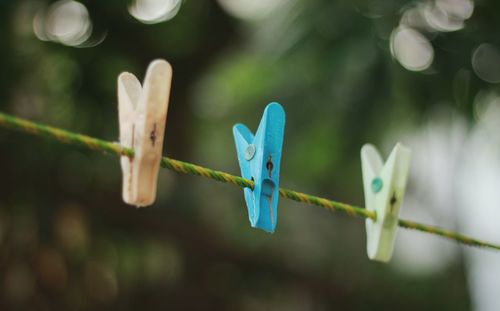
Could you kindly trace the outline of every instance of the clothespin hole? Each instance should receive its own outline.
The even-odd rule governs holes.
[[[394,192],[391,197],[390,204],[390,209],[391,215],[394,211],[394,209],[396,202],[397,204],[397,200],[396,193]]]
[[[255,182],[254,179],[253,175],[251,178],[252,183],[253,182]],[[255,185],[254,183],[254,185],[254,186],[250,188],[253,192]]]

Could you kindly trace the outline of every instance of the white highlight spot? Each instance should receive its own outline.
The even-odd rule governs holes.
[[[284,0],[218,0],[219,3],[224,10],[231,15],[237,18],[249,20],[257,20],[265,17],[266,16],[285,2]]]
[[[61,42],[70,44],[81,43],[89,37],[91,25],[90,26],[88,11],[84,5],[75,1],[62,1],[54,4],[49,11],[46,21],[47,30],[50,35]]]
[[[500,83],[500,50],[496,47],[490,44],[484,43],[475,49],[472,55],[472,66],[474,71],[478,77],[487,82],[492,83]]]
[[[427,69],[432,63],[434,56],[434,50],[427,38],[417,31],[411,28],[403,27],[398,27],[391,33],[391,46],[390,46],[392,55],[397,59],[404,68],[413,71],[421,71]]]
[[[38,39],[45,41],[51,41],[70,46],[78,46],[86,42],[92,34],[92,25],[87,8],[79,2],[71,0],[62,0],[54,3],[46,10],[39,11],[34,18],[33,23],[33,30]]]
[[[142,22],[146,24],[153,24],[162,22],[167,21],[171,19],[176,16],[180,9],[181,5],[181,0],[135,0],[129,8],[129,12],[133,17]]]

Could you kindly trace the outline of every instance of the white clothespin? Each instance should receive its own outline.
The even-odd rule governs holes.
[[[366,209],[376,213],[376,220],[366,219],[367,241],[367,252],[370,259],[383,262],[387,262],[391,259],[395,239],[401,203],[404,197],[406,187],[411,151],[398,142],[392,151],[386,163],[384,164],[381,157],[373,145],[367,144],[362,147],[361,152],[363,179]]]
[[[147,206],[154,203],[156,195],[157,179],[162,153],[163,142],[172,77],[172,69],[169,63],[164,60],[154,60],[148,67],[143,87],[133,74],[126,72],[120,74],[118,81],[119,123],[121,144],[134,150],[133,160],[125,156],[121,157],[121,163],[123,178],[122,195],[125,202],[138,207]]]

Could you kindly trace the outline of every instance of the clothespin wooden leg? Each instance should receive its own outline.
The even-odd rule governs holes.
[[[134,158],[122,157],[121,162],[123,178],[122,189],[123,200],[128,204],[140,207],[153,204],[156,197],[157,179],[162,153],[164,136],[172,76],[172,69],[169,63],[164,60],[154,60],[148,67],[143,87],[135,76],[130,73],[122,73],[118,78],[118,91],[120,134],[120,143],[134,150]]]

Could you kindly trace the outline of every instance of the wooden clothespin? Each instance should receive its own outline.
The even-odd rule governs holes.
[[[237,124],[233,127],[233,131],[241,173],[244,178],[254,181],[254,189],[245,188],[244,193],[250,221],[252,227],[259,228],[267,232],[273,233],[275,229],[277,221],[277,212],[279,193],[279,181],[280,163],[282,151],[285,121],[285,112],[281,105],[277,103],[270,103],[265,109],[262,119],[255,135],[243,124]]]
[[[362,147],[361,152],[363,179],[366,209],[376,213],[376,220],[366,219],[367,241],[367,252],[370,259],[383,262],[387,262],[391,259],[397,229],[400,207],[403,200],[406,187],[411,151],[398,142],[392,151],[386,163],[384,164],[381,157],[376,149],[373,145],[367,144]]]
[[[134,158],[123,156],[121,160],[122,174],[123,175],[122,192],[123,200],[128,204],[141,207],[150,205],[154,203],[156,196],[157,180],[162,152],[164,135],[172,77],[172,69],[169,63],[164,60],[154,60],[148,67],[142,88],[139,81],[132,73],[124,72],[118,78],[118,90],[120,141],[121,145],[134,149]]]

